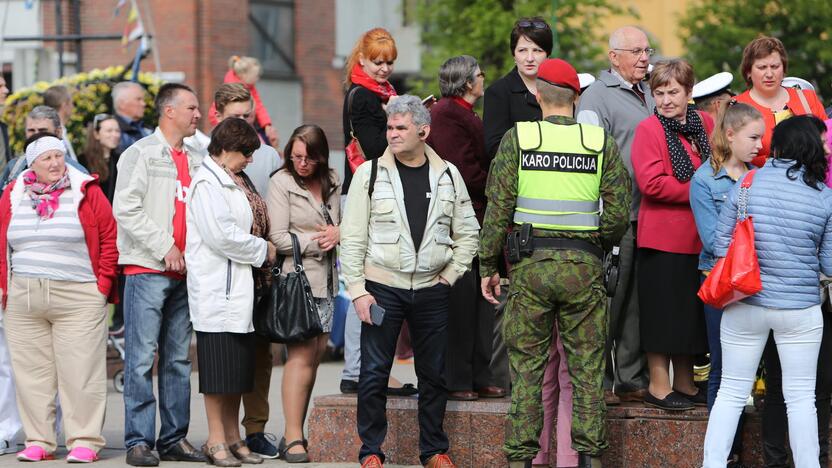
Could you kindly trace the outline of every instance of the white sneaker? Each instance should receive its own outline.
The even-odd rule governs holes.
[[[9,441],[7,440],[0,440],[0,455],[9,454],[9,453],[13,453],[16,451],[16,447],[12,447]]]

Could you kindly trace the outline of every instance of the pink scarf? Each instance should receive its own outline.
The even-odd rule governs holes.
[[[51,184],[47,184],[38,182],[34,171],[30,170],[24,174],[23,179],[25,193],[31,198],[32,206],[43,221],[53,217],[59,206],[59,198],[66,188],[70,187],[70,180],[67,172],[57,181]]]

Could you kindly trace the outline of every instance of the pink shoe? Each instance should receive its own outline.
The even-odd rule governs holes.
[[[36,445],[32,445],[27,447],[23,450],[17,453],[17,460],[25,462],[35,462],[49,460],[54,460],[54,455],[49,453],[43,448]]]
[[[66,459],[68,463],[91,463],[98,460],[98,456],[96,452],[88,448],[84,447],[74,447],[69,453]]]

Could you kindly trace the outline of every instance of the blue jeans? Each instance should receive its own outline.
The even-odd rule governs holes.
[[[190,382],[191,364],[189,357],[192,329],[189,312],[186,281],[173,279],[161,274],[139,274],[126,276],[124,296],[125,342],[125,382],[124,391],[125,413],[125,445],[127,449],[139,444],[144,444],[153,449],[155,439],[156,401],[153,392],[152,371],[156,350],[159,356],[158,373],[158,386],[161,427],[156,447],[160,454],[187,436],[190,416]]]

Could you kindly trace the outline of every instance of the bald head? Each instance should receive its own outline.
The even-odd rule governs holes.
[[[647,35],[639,28],[632,26],[625,26],[614,31],[609,37],[609,58],[612,69],[616,71],[627,81],[634,84],[644,79],[649,62],[650,55],[647,50],[650,46]]]

